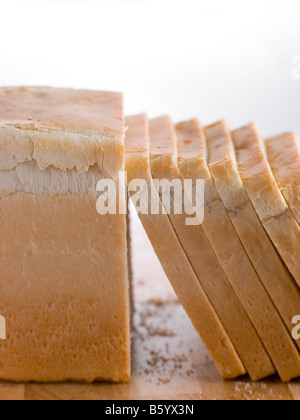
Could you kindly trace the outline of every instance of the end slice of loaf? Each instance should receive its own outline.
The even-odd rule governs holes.
[[[124,128],[122,94],[43,88],[0,89],[0,264],[1,268],[0,291],[0,313],[6,318],[7,340],[0,340],[0,379],[25,382],[30,381],[47,382],[71,380],[92,382],[98,380],[127,382],[130,378],[130,322],[125,215],[99,215],[96,209],[97,196],[96,187],[98,180],[105,178],[118,182],[119,171],[124,170]],[[117,203],[124,202],[125,196],[117,195]]]

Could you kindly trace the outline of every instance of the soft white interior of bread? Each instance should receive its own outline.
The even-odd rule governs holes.
[[[36,194],[44,193],[55,194],[70,194],[83,195],[89,192],[96,192],[97,182],[101,179],[101,175],[96,164],[86,172],[81,174],[74,170],[70,170],[62,171],[51,166],[44,170],[40,169],[38,165],[35,161],[29,161],[18,165],[13,170],[7,171],[0,171],[0,195],[5,196],[20,192]]]

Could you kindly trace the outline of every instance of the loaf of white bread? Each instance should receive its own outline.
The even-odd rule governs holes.
[[[96,208],[97,195],[96,186],[99,179],[106,178],[118,181],[120,171],[124,171],[124,126],[122,94],[113,93],[43,88],[0,89],[0,313],[6,319],[7,340],[0,340],[0,379],[16,381],[61,381],[70,380],[91,382],[96,380],[115,381],[128,381],[130,377],[130,307],[125,214],[100,216]],[[125,196],[117,195],[117,201],[125,202]]]
[[[231,133],[224,121],[204,128],[195,119],[173,126],[169,117],[162,117],[149,122],[145,114],[123,118],[122,94],[104,92],[43,88],[2,88],[0,94],[0,314],[6,323],[6,340],[0,339],[0,380],[49,382],[70,380],[91,382],[97,380],[125,382],[130,380],[130,318],[132,305],[129,225],[125,213],[125,181],[145,181],[144,188],[130,193],[139,212],[141,203],[154,204],[165,210],[162,194],[155,186],[154,179],[191,180],[194,187],[198,179],[205,180],[204,223],[197,225],[185,225],[186,215],[163,212],[159,214],[138,214],[155,251],[179,299],[209,351],[222,378],[231,379],[248,373],[251,379],[258,380],[277,373],[284,382],[300,376],[300,343],[293,335],[293,317],[300,315],[300,196],[300,158],[299,145],[294,135],[286,134],[267,140],[265,149],[264,136],[253,123]],[[99,214],[97,182],[104,179],[114,182],[116,195],[116,214]],[[126,168],[127,178],[119,176]]]

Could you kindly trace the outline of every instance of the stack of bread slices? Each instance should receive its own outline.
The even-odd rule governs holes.
[[[223,378],[234,378],[247,373],[255,381],[277,373],[284,382],[300,376],[300,341],[293,337],[293,321],[300,311],[300,154],[296,138],[292,133],[265,140],[261,129],[254,123],[232,132],[224,121],[203,128],[196,119],[173,125],[169,117],[163,117],[148,121],[144,114],[127,118],[128,129],[125,143],[128,186],[133,179],[144,179],[148,188],[140,189],[138,201],[136,191],[129,189],[144,227],[167,275],[182,304],[207,347]],[[151,192],[151,205],[158,200],[164,206],[164,190],[157,187],[162,178],[171,182],[179,179],[192,182],[195,191],[197,180],[204,182],[204,216],[196,223],[188,224],[185,212],[176,212],[175,205],[158,216],[141,210],[140,202],[146,202]],[[173,192],[173,205],[177,200]]]

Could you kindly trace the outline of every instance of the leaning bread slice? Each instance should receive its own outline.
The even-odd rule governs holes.
[[[299,140],[294,133],[286,133],[266,140],[266,147],[268,159],[275,178],[280,189],[286,201],[298,223],[300,226],[300,157]]]
[[[177,130],[179,150],[179,159],[181,171],[185,178],[192,178],[195,182],[197,178],[205,179],[205,196],[206,214],[202,225],[216,252],[232,286],[257,330],[282,380],[286,381],[298,376],[300,372],[300,361],[297,349],[292,343],[291,348],[286,350],[286,342],[282,341],[283,337],[289,339],[288,334],[269,296],[256,273],[242,245],[219,195],[214,185],[206,162],[205,143],[204,135],[197,120],[193,120],[177,125]],[[269,326],[279,324],[279,332],[285,334],[274,333]],[[230,183],[228,188],[234,188]]]
[[[183,248],[198,277],[201,284],[214,307],[240,356],[249,374],[254,381],[275,373],[273,366],[249,318],[244,310],[219,263],[215,254],[203,230],[201,225],[186,226],[186,213],[178,214],[170,212],[170,219]],[[150,137],[151,147],[150,160],[152,176],[156,180],[168,179],[168,181],[181,180],[181,175],[177,163],[176,134],[169,118],[163,117],[150,121]]]
[[[265,155],[260,129],[254,123],[233,132],[232,136],[236,150],[236,155],[240,174],[247,192],[257,213],[267,232],[285,263],[300,287],[300,266],[299,262],[300,254],[300,228],[284,199],[280,190],[275,180]]]
[[[225,122],[222,121],[205,129],[206,134],[209,166],[214,182],[239,236],[262,282],[286,325],[287,331],[283,326],[282,321],[278,314],[274,313],[274,308],[270,307],[270,311],[264,316],[264,320],[275,327],[272,330],[272,338],[275,348],[273,352],[287,361],[291,356],[290,362],[299,367],[300,360],[298,351],[295,351],[291,333],[294,327],[291,321],[296,314],[300,313],[300,291],[274,247],[259,219],[245,190],[239,174],[230,133]],[[300,346],[300,341],[294,342]]]
[[[149,153],[149,134],[147,118],[144,114],[127,118],[128,131],[126,137],[126,167],[128,188],[133,201],[136,205],[141,221],[157,255],[178,297],[209,351],[222,377],[228,379],[237,377],[246,373],[245,369],[217,315],[201,286],[178,240],[167,215],[162,213],[151,215],[151,205],[155,206],[160,203],[160,199],[154,188],[150,170]],[[139,186],[139,192],[135,192],[135,188]]]

